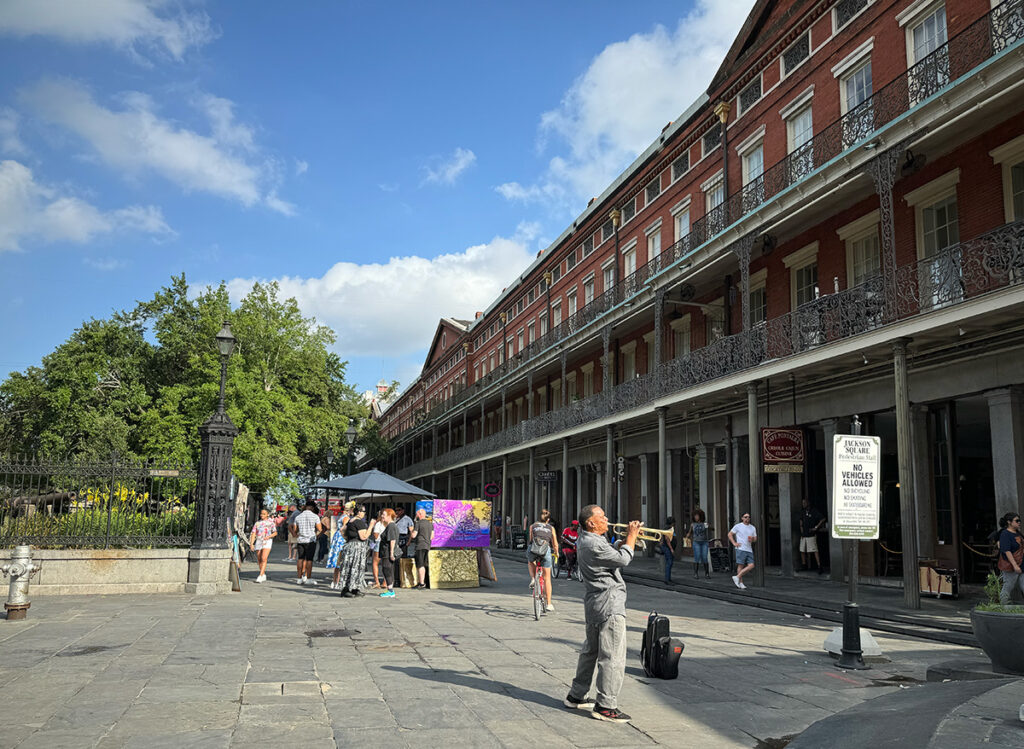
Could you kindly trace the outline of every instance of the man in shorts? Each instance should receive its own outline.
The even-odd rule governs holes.
[[[415,542],[415,561],[418,573],[418,582],[416,589],[424,589],[426,585],[426,578],[427,564],[432,537],[433,528],[431,520],[427,519],[425,510],[421,508],[416,511],[416,519],[410,536]]]
[[[821,512],[811,506],[808,498],[803,498],[802,503],[802,510],[800,520],[800,527],[801,535],[799,549],[804,570],[809,569],[809,554],[813,553],[816,563],[818,574],[822,574],[822,569],[817,541],[817,533],[824,528],[825,519]]]
[[[750,513],[744,513],[741,518],[741,522],[734,525],[727,535],[736,550],[737,575],[732,577],[734,584],[741,589],[747,589],[742,581],[742,577],[754,569],[754,557],[751,544],[757,540],[755,527],[750,523]]]
[[[317,535],[323,531],[316,502],[311,500],[306,503],[304,511],[298,514],[289,530],[293,529],[296,537],[297,561],[297,582],[301,585],[309,584],[316,585],[315,581],[311,579],[313,562],[315,556]]]

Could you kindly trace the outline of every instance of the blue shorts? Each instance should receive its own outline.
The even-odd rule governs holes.
[[[553,566],[552,561],[553,560],[550,547],[543,556],[534,556],[528,552],[527,554],[529,562],[539,564],[541,567],[550,569]]]
[[[736,549],[735,553],[736,555],[736,564],[741,565],[754,564],[754,556],[752,551],[749,551],[740,549]]]

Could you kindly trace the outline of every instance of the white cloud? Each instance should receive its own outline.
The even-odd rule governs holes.
[[[83,259],[83,264],[93,268],[104,272],[108,272],[119,269],[126,266],[124,262],[115,258],[109,257],[88,257]]]
[[[205,44],[216,36],[205,13],[182,11],[177,3],[173,4],[163,0],[5,0],[0,6],[0,32],[16,36],[44,36],[55,37],[65,42],[109,44],[135,53],[137,44],[158,49],[179,60],[188,48]],[[164,7],[172,4],[173,11],[164,12]]]
[[[336,349],[343,358],[369,357],[406,358],[422,350],[433,334],[440,317],[472,319],[475,311],[486,309],[503,289],[521,274],[534,257],[526,246],[532,227],[523,224],[523,233],[510,238],[496,237],[487,243],[432,258],[415,256],[393,257],[385,263],[337,263],[321,277],[307,278],[287,276],[277,279],[285,297],[295,297],[304,313],[333,328],[338,336]],[[232,298],[238,300],[246,294],[257,279],[237,278],[227,282]]]
[[[0,107],[0,153],[23,155],[27,153],[27,149],[19,138],[19,131],[20,118],[17,112],[7,107]]]
[[[157,174],[185,190],[205,192],[236,201],[246,206],[261,204],[286,215],[294,213],[294,206],[277,197],[276,186],[279,170],[271,160],[259,157],[251,128],[234,120],[233,102],[209,95],[201,97],[194,103],[210,122],[210,135],[203,135],[159,116],[152,98],[133,91],[122,95],[123,109],[109,109],[96,102],[88,90],[67,80],[45,80],[22,92],[22,99],[39,114],[77,134],[89,144],[104,163],[130,177],[149,172]]]
[[[78,243],[87,242],[97,235],[128,231],[159,235],[174,234],[165,222],[159,209],[153,206],[134,206],[105,212],[76,197],[62,194],[57,190],[36,181],[30,169],[17,161],[5,160],[0,163],[0,252],[19,250],[23,240],[47,242],[66,241]]]
[[[476,162],[476,156],[472,150],[457,147],[450,158],[446,160],[440,160],[432,166],[426,166],[424,182],[446,185],[452,185],[461,174]]]
[[[296,159],[295,164],[295,175],[299,176],[307,172],[309,165],[307,161],[299,159]]]
[[[596,56],[584,73],[569,88],[558,107],[541,115],[538,144],[542,152],[555,145],[561,152],[551,158],[544,173],[532,185],[509,181],[495,189],[509,201],[532,202],[544,201],[563,210],[579,211],[580,204],[601,193],[654,139],[666,123],[674,119],[704,92],[753,4],[753,0],[698,0],[693,10],[671,30],[659,25],[648,33],[636,34],[626,40],[610,44]]]

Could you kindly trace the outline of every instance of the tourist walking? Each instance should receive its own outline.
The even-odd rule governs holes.
[[[698,578],[700,564],[705,566],[705,578],[710,578],[709,554],[708,545],[709,531],[704,511],[697,507],[693,512],[691,526],[687,533],[687,538],[691,539],[693,552],[693,571],[694,579]]]
[[[379,595],[385,598],[395,597],[394,586],[397,559],[401,558],[401,550],[399,546],[399,536],[397,524],[395,520],[396,512],[390,508],[385,508],[381,514],[381,521],[384,525],[384,529],[380,536],[379,549],[381,571],[385,580],[386,590]]]
[[[750,523],[750,513],[744,513],[741,517],[741,522],[733,526],[728,535],[730,541],[736,549],[736,556],[737,574],[732,579],[737,588],[747,589],[742,580],[744,576],[754,569],[754,557],[752,547],[752,543],[757,541],[756,528]]]
[[[413,519],[409,517],[403,507],[399,507],[395,509],[396,517],[395,522],[399,538],[400,553],[398,556],[402,557],[406,556],[406,552],[410,539],[410,535],[414,525]]]
[[[999,522],[1001,530],[999,537],[999,556],[997,565],[1002,579],[1002,588],[1000,594],[1000,604],[1005,605],[1010,605],[1015,591],[1024,595],[1024,576],[1022,576],[1022,564],[1024,564],[1024,538],[1021,534],[1021,526],[1020,513],[1010,512],[1002,517]]]
[[[555,540],[557,536],[555,527],[551,520],[549,510],[545,508],[540,511],[540,520],[530,526],[528,539],[527,554],[531,589],[535,584],[534,578],[538,564],[543,569],[546,604],[545,611],[553,612],[551,576],[555,546]]]
[[[380,542],[380,537],[384,530],[385,526],[383,519],[383,509],[377,516],[368,538],[368,548],[372,557],[371,567],[374,581],[373,588],[380,588],[380,556],[379,552]]]
[[[417,589],[424,589],[426,585],[426,574],[433,529],[432,521],[426,517],[426,511],[422,507],[416,511],[416,518],[411,536],[415,543],[415,559],[418,575]]]
[[[290,528],[295,528],[297,556],[297,581],[299,585],[317,585],[312,578],[312,570],[317,536],[323,529],[316,502],[311,500],[306,503],[304,510],[296,516],[294,523]]]
[[[342,597],[363,596],[362,588],[365,584],[365,571],[368,549],[367,540],[370,530],[366,520],[366,505],[357,505],[354,509],[354,514],[345,527],[345,536],[346,543],[342,549],[339,582]]]
[[[673,517],[668,517],[666,521],[667,530],[673,531],[672,535],[663,535],[659,543],[659,550],[664,558],[664,582],[669,585],[673,582],[671,578],[672,570],[675,558],[675,548],[676,540],[674,534],[674,529],[675,521]]]
[[[265,508],[260,510],[260,519],[254,524],[250,538],[250,544],[256,552],[259,569],[259,573],[256,582],[261,583],[267,580],[266,569],[273,543],[273,539],[277,536],[277,526],[274,520],[270,518],[269,510]]]
[[[608,529],[608,522],[602,508],[597,505],[587,505],[581,511],[579,517],[581,531],[577,543],[577,560],[583,578],[586,639],[579,656],[576,674],[564,703],[568,708],[590,710],[593,718],[611,722],[622,723],[630,721],[630,716],[618,709],[618,695],[623,682],[626,658],[626,588],[620,570],[633,560],[635,543],[641,528],[639,520],[630,522],[625,540],[613,547],[604,535]],[[596,701],[588,697],[596,672]]]
[[[341,515],[333,519],[334,528],[325,567],[334,570],[332,581],[330,585],[330,589],[339,589],[341,552],[346,542],[344,535],[345,527],[354,509],[355,503],[350,501],[345,504]]]
[[[299,516],[300,512],[295,504],[290,504],[285,521],[285,531],[287,543],[288,556],[285,561],[297,561],[295,542],[295,533],[292,529],[295,519]]]
[[[817,533],[824,529],[825,519],[822,513],[811,505],[809,499],[805,498],[802,501],[802,510],[800,518],[800,550],[803,570],[809,570],[809,555],[813,553],[816,564],[817,571],[819,575],[823,573],[817,541]]]

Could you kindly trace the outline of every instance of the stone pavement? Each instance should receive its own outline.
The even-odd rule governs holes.
[[[556,581],[555,611],[534,622],[524,563],[496,560],[500,582],[473,589],[438,591],[399,590],[397,598],[342,599],[326,587],[304,588],[291,583],[292,566],[273,562],[268,584],[256,585],[251,563],[243,573],[243,592],[219,597],[172,595],[36,598],[26,622],[0,622],[0,747],[146,747],[225,747],[288,741],[312,747],[433,747],[456,741],[460,746],[627,747],[640,746],[773,747],[819,720],[883,695],[917,687],[930,663],[978,654],[964,647],[878,633],[877,639],[890,661],[863,672],[844,672],[820,649],[831,623],[638,585],[629,589],[629,656],[620,705],[635,718],[631,725],[611,725],[561,707],[583,633],[581,583]],[[641,633],[651,608],[672,617],[672,632],[686,643],[678,681],[645,679],[638,662]]]

